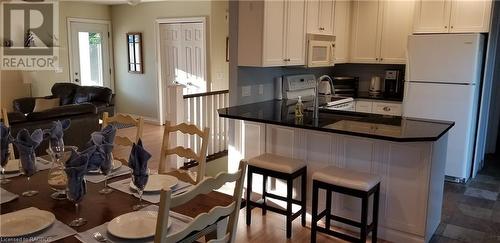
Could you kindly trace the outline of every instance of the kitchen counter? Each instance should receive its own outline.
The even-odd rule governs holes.
[[[312,118],[312,111],[306,110],[302,122],[296,122],[294,114],[294,102],[285,100],[273,100],[262,102],[224,108],[218,110],[220,117],[270,124],[335,133],[361,137],[401,142],[436,141],[454,126],[454,122],[448,121],[427,120],[412,118],[405,118],[397,116],[388,116],[356,112],[321,109],[318,121],[314,122]]]
[[[358,95],[354,98],[365,99],[377,100],[386,101],[393,101],[402,102],[403,98],[401,97],[402,98],[387,97],[384,95],[380,97],[372,97],[370,96],[368,91],[360,91],[356,94]]]

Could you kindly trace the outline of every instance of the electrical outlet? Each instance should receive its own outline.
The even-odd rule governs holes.
[[[264,91],[264,86],[265,85],[261,84],[257,87],[259,88],[258,93],[259,95],[263,95]]]
[[[251,95],[251,86],[242,86],[242,97],[247,97]]]

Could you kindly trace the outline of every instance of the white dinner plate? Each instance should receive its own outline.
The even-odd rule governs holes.
[[[112,170],[111,170],[112,172],[117,170],[122,166],[122,162],[121,162],[117,160],[113,160]],[[88,171],[88,174],[99,174],[102,172],[98,169],[96,170],[94,170]]]
[[[5,169],[5,173],[12,173],[19,172],[19,168],[20,160],[18,159],[14,159],[16,160],[9,160],[6,165],[4,169]]]
[[[107,228],[108,232],[112,235],[122,238],[127,239],[139,239],[151,237],[155,235],[157,217],[159,212],[155,211],[135,211],[118,216],[108,223]],[[168,227],[170,227],[172,223],[170,219],[169,222]]]
[[[156,192],[161,191],[162,188],[166,187],[171,188],[178,184],[178,178],[168,175],[154,174],[156,175],[149,175],[148,181],[144,189],[144,192]],[[132,190],[137,190],[136,186],[132,183],[134,182],[132,180],[130,183],[130,188],[134,189]]]
[[[6,214],[0,215],[0,237],[17,237],[26,235],[34,233],[44,229],[50,226],[54,223],[56,218],[54,214],[50,212],[31,207],[31,208],[24,209]]]

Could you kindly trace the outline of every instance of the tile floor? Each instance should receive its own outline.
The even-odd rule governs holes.
[[[432,243],[477,242],[500,242],[500,156],[488,158],[485,167],[479,172],[478,176],[464,185],[451,183],[445,183],[445,189],[442,222],[436,232],[431,241]]]

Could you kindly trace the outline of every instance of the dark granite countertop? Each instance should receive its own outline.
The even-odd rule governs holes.
[[[384,94],[380,97],[370,97],[369,92],[367,91],[359,91],[357,94],[356,98],[363,99],[368,99],[384,101],[393,101],[402,102],[403,98],[403,97],[398,98],[394,97],[388,97]]]
[[[221,117],[242,120],[306,129],[349,135],[370,138],[401,142],[436,141],[450,129],[454,126],[454,122],[446,121],[429,120],[413,118],[407,118],[396,116],[391,116],[345,111],[339,111],[320,109],[319,119],[315,122],[312,118],[312,112],[306,110],[304,116],[303,121],[296,121],[294,114],[294,109],[296,101],[277,100],[261,102],[219,109],[218,112]]]

